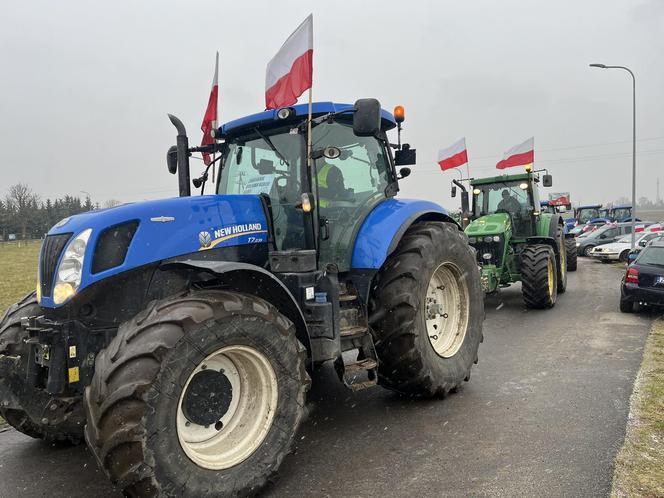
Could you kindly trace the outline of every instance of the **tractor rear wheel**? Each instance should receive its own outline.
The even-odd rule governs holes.
[[[9,308],[0,322],[0,415],[12,426],[19,431],[31,437],[48,441],[78,444],[83,440],[83,429],[85,419],[80,396],[68,397],[56,397],[42,390],[26,384],[26,375],[29,358],[29,345],[24,342],[28,334],[21,327],[21,318],[40,315],[42,311],[33,292]]]
[[[557,235],[557,241],[559,256],[557,259],[557,291],[559,295],[566,291],[567,283],[567,253],[563,227],[559,224]]]
[[[577,270],[577,263],[578,253],[575,238],[571,238],[566,238],[565,240],[567,263],[567,269],[570,273]]]
[[[522,291],[523,296],[526,307],[534,309],[544,309],[554,307],[557,297],[557,282],[556,259],[554,251],[550,246],[542,244],[533,244],[525,247],[521,254],[521,269]]]
[[[290,448],[303,415],[305,395],[311,381],[305,369],[306,350],[296,338],[294,325],[267,302],[254,296],[226,291],[202,291],[153,303],[136,317],[120,326],[117,336],[97,358],[94,377],[84,396],[87,414],[86,439],[99,464],[114,482],[129,496],[203,496],[212,493],[219,496],[243,496],[256,493],[277,469]]]
[[[469,378],[473,362],[477,362],[477,353],[482,337],[482,325],[484,317],[483,296],[476,259],[462,233],[456,226],[446,223],[427,222],[417,224],[408,230],[375,278],[369,305],[370,323],[376,340],[375,344],[379,362],[378,381],[384,387],[404,394],[423,397],[443,396]]]

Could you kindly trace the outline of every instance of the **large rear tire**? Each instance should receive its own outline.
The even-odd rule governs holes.
[[[26,376],[29,357],[29,346],[24,342],[28,334],[21,328],[21,318],[40,315],[42,311],[33,292],[9,308],[0,322],[0,414],[12,427],[31,437],[52,442],[61,442],[77,444],[83,440],[83,430],[85,419],[80,396],[66,397],[53,396],[42,390],[26,384]]]
[[[557,241],[559,256],[557,259],[557,290],[558,294],[562,294],[566,291],[567,283],[567,247],[565,242],[564,229],[562,225],[558,225],[557,237]]]
[[[376,341],[376,348],[379,360],[378,381],[384,387],[404,394],[424,397],[443,396],[469,378],[473,362],[477,362],[477,353],[482,337],[482,325],[484,317],[484,304],[478,269],[475,257],[464,236],[453,224],[428,222],[415,225],[406,232],[393,254],[389,257],[375,278],[370,300],[370,322]]]
[[[256,493],[276,471],[290,448],[302,419],[306,392],[310,383],[305,367],[306,350],[295,337],[294,325],[267,302],[254,296],[224,291],[203,291],[154,303],[132,320],[123,324],[108,348],[98,354],[93,381],[84,394],[87,413],[86,440],[104,471],[128,496],[243,496]]]
[[[557,298],[557,281],[556,260],[554,251],[550,246],[542,244],[528,245],[523,250],[521,256],[521,269],[522,293],[526,307],[534,309],[542,309],[551,308],[555,305]]]
[[[572,272],[577,270],[577,265],[578,253],[575,238],[571,237],[572,238],[566,238],[565,242],[567,254],[567,268],[568,272]]]

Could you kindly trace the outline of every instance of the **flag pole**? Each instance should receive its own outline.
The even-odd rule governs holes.
[[[312,91],[313,81],[312,84],[309,88],[308,93],[308,109],[307,142],[307,157],[309,169],[313,167],[312,156]]]

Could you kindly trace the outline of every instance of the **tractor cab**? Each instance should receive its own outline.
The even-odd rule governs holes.
[[[262,195],[268,201],[271,210],[274,236],[274,251],[317,250],[320,266],[334,265],[337,271],[348,271],[351,266],[354,237],[363,221],[375,206],[398,192],[397,175],[388,140],[385,133],[396,125],[391,116],[375,114],[374,133],[370,135],[357,135],[353,125],[354,117],[351,106],[320,103],[314,106],[315,118],[312,129],[312,156],[310,164],[307,158],[307,142],[306,127],[302,126],[302,112],[306,112],[306,106],[282,110],[274,120],[259,115],[244,119],[253,121],[250,127],[233,121],[222,128],[223,146],[220,172],[216,194]],[[265,111],[266,116],[274,111]]]
[[[513,237],[522,238],[534,235],[537,228],[537,218],[541,212],[541,205],[537,185],[539,177],[536,173],[527,172],[522,174],[497,176],[488,178],[470,180],[473,191],[472,219],[476,220],[488,216],[503,227],[501,231],[510,230]],[[547,181],[550,181],[550,175],[545,175]],[[490,216],[499,214],[503,216]]]

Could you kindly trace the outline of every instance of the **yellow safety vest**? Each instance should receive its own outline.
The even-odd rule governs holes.
[[[327,190],[328,186],[328,175],[331,170],[334,166],[328,163],[326,163],[317,174],[317,178],[319,191],[319,207],[326,207],[330,204],[330,200],[324,197],[320,192],[320,188]]]

